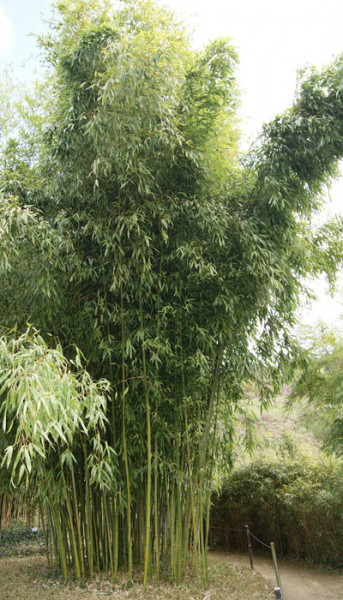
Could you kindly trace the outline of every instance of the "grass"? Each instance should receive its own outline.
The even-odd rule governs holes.
[[[185,583],[179,587],[167,583],[149,586],[144,594],[141,581],[134,581],[131,587],[127,589],[125,577],[121,577],[115,586],[107,580],[95,579],[81,588],[76,585],[65,585],[61,580],[50,575],[47,570],[45,557],[39,554],[28,556],[8,556],[0,558],[0,600],[86,600],[105,598],[110,600],[269,600],[274,597],[269,587],[261,576],[246,567],[238,568],[228,561],[218,561],[210,558],[210,571],[209,584],[207,590],[198,589],[196,582],[190,578]]]

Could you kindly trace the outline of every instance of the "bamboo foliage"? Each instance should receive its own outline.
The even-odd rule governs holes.
[[[318,113],[313,129],[317,142],[325,129],[325,137],[316,149],[308,146],[306,127],[300,117],[307,112],[306,90],[285,120],[271,125],[259,147],[239,163],[236,118],[237,92],[234,79],[236,52],[226,40],[217,40],[200,52],[192,51],[187,36],[168,11],[147,2],[126,1],[115,12],[107,2],[66,0],[57,3],[49,37],[39,41],[51,66],[49,119],[47,129],[35,137],[37,156],[29,161],[30,178],[23,196],[16,194],[7,171],[1,170],[6,196],[0,200],[1,338],[0,343],[2,416],[6,445],[2,467],[10,470],[14,486],[26,480],[35,491],[49,528],[48,549],[51,560],[66,580],[74,573],[79,581],[104,569],[115,580],[119,569],[126,569],[129,583],[135,566],[143,567],[143,586],[167,564],[171,578],[179,584],[189,566],[201,581],[207,578],[206,549],[212,475],[220,447],[219,415],[236,413],[244,379],[255,377],[265,399],[280,382],[295,352],[288,331],[301,289],[300,276],[319,265],[317,244],[315,262],[304,222],[315,206],[314,196],[342,153],[341,89],[338,85],[340,62],[314,83],[332,91],[309,109]],[[28,203],[31,180],[44,182],[34,203]],[[320,115],[326,111],[333,114],[329,130]],[[298,169],[298,161],[308,164],[306,174]]]

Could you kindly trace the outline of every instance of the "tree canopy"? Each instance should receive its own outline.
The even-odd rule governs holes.
[[[240,150],[236,112],[238,96],[234,73],[238,55],[229,40],[217,39],[200,51],[193,50],[185,32],[169,11],[145,0],[124,2],[115,10],[106,0],[65,0],[57,3],[48,35],[40,40],[48,70],[36,110],[24,112],[24,125],[7,136],[1,152],[0,255],[1,394],[4,436],[9,441],[3,464],[11,471],[15,485],[28,473],[53,532],[49,541],[56,565],[66,578],[73,567],[79,580],[96,569],[110,569],[115,580],[117,569],[126,565],[130,581],[134,562],[144,564],[144,586],[153,569],[158,579],[161,559],[167,561],[173,578],[180,583],[189,557],[198,575],[206,579],[207,529],[212,470],[221,450],[218,420],[224,413],[227,424],[239,406],[243,380],[254,378],[265,400],[284,377],[297,354],[290,332],[305,276],[326,268],[333,275],[342,255],[337,239],[340,224],[330,225],[331,238],[309,227],[323,185],[334,175],[343,151],[343,123],[342,58],[321,72],[313,70],[304,81],[292,108],[265,127],[253,150],[245,156]],[[335,260],[327,261],[329,243],[335,250]]]

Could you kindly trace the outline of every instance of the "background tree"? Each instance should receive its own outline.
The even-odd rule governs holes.
[[[31,135],[37,154],[28,162],[21,187],[11,190],[9,169],[1,167],[4,195],[1,205],[1,322],[4,331],[1,356],[4,429],[11,428],[16,437],[6,450],[4,465],[12,469],[14,481],[30,474],[52,526],[51,546],[57,566],[67,579],[69,567],[75,569],[78,580],[97,569],[111,570],[114,580],[119,567],[126,566],[131,581],[134,562],[144,564],[144,586],[153,569],[158,580],[161,560],[167,561],[173,578],[179,583],[189,560],[206,581],[207,528],[212,471],[218,447],[218,416],[223,402],[234,411],[242,392],[242,381],[254,378],[265,402],[290,370],[296,351],[289,332],[302,288],[302,276],[326,265],[323,256],[328,244],[317,233],[309,237],[311,215],[318,207],[317,193],[332,174],[343,151],[341,59],[321,73],[311,72],[291,110],[266,127],[255,149],[246,157],[239,155],[236,117],[237,93],[233,73],[238,56],[227,40],[216,40],[200,52],[192,51],[186,35],[167,10],[146,2],[126,2],[115,12],[108,2],[58,1],[49,36],[40,41],[50,66],[48,126]],[[36,188],[31,202],[32,174],[44,183]],[[39,333],[23,333],[29,321]],[[12,161],[21,159],[13,148]]]
[[[305,368],[292,386],[292,393],[290,397],[290,403],[303,399],[308,403],[308,418],[312,426],[320,437],[325,449],[339,456],[343,455],[343,408],[342,341],[340,333],[321,326],[314,334],[306,336],[305,342],[308,346],[309,357]]]

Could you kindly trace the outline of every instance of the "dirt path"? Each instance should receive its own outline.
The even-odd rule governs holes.
[[[280,577],[284,596],[284,600],[343,600],[343,575],[321,568],[312,567],[293,562],[280,559],[278,562]],[[272,560],[267,557],[254,556],[254,566],[256,571],[262,574],[271,585],[272,590],[277,585]],[[248,555],[237,553],[212,552],[211,556],[220,560],[227,560],[239,566],[250,566]]]

